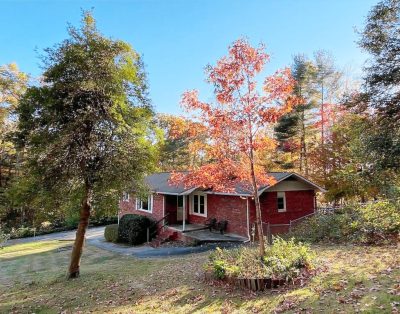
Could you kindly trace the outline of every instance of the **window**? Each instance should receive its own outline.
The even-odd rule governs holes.
[[[125,192],[123,192],[122,200],[126,202],[130,201],[129,200],[129,193]]]
[[[139,210],[150,212],[152,212],[153,206],[153,195],[150,195],[146,198],[136,198],[136,209]]]
[[[196,193],[192,195],[191,209],[191,213],[195,215],[207,217],[207,195],[205,194],[200,193]]]
[[[286,212],[286,205],[285,192],[277,192],[277,204],[278,212]]]

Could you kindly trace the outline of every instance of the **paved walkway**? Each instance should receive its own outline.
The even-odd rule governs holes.
[[[137,246],[132,246],[121,244],[116,244],[104,241],[104,226],[100,227],[89,228],[86,233],[87,244],[118,254],[140,258],[161,258],[171,256],[183,255],[203,252],[214,249],[217,247],[231,247],[237,245],[237,243],[213,243],[191,247],[174,247],[154,248],[147,245]],[[36,242],[34,241],[69,240],[74,240],[75,236],[76,230],[68,231],[32,237],[8,240],[6,246],[23,243]]]
[[[118,244],[107,242],[103,239],[99,238],[92,239],[88,239],[87,243],[96,247],[122,255],[133,256],[139,258],[161,258],[180,255],[184,255],[204,252],[215,249],[217,247],[233,247],[239,245],[236,243],[230,243],[226,242],[222,243],[210,243],[202,245],[190,247],[168,247],[154,248],[148,245],[135,246],[131,246],[122,244]]]

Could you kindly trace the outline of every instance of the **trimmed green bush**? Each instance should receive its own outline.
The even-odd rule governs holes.
[[[132,245],[136,245],[141,244],[147,241],[147,228],[150,227],[150,228],[154,225],[154,221],[146,216],[131,214],[126,214],[121,218],[119,227],[118,232],[118,237],[119,241],[131,244]],[[150,231],[150,235],[152,233],[154,229]]]
[[[118,231],[119,227],[118,224],[111,224],[113,225],[108,225],[105,227],[104,234],[106,241],[115,243],[118,242]]]

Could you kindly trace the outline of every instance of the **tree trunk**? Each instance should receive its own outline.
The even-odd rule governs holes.
[[[69,279],[75,278],[79,277],[80,273],[80,262],[82,254],[86,231],[89,221],[91,207],[92,193],[92,188],[87,184],[85,188],[85,195],[82,202],[82,206],[80,212],[80,219],[73,248],[71,258],[69,269]]]
[[[301,152],[302,158],[301,160],[304,165],[303,169],[306,176],[308,176],[308,160],[306,142],[306,138],[305,119],[305,115],[304,108],[302,112],[301,129]]]
[[[261,211],[258,193],[257,189],[255,193],[254,193],[256,212],[256,224],[258,232],[259,242],[259,247],[260,255],[262,258],[265,254],[265,243],[263,230],[262,225],[261,215]]]
[[[327,174],[325,146],[325,127],[324,122],[325,124],[324,100],[324,82],[322,79],[321,86],[321,147],[322,155],[323,175],[325,182],[326,180]]]
[[[265,254],[265,247],[263,230],[262,228],[261,211],[259,199],[258,190],[255,174],[254,163],[253,138],[252,131],[252,126],[250,116],[248,125],[249,131],[249,148],[250,172],[252,182],[253,190],[253,194],[255,202],[256,212],[256,225],[259,239],[259,243],[260,257],[262,258]]]
[[[259,243],[260,257],[263,257],[265,254],[265,245],[263,229],[262,227],[261,210],[258,192],[258,190],[255,177],[254,166],[255,165],[251,164],[251,173],[253,189],[253,194],[255,202],[256,212],[256,225],[259,239]]]

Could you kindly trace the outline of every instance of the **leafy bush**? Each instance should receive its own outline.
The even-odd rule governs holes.
[[[145,216],[132,214],[126,214],[121,218],[119,228],[118,235],[119,241],[128,243],[132,245],[137,245],[146,242],[147,238],[147,228],[151,228],[154,224],[153,220]],[[150,234],[154,231],[151,229]]]
[[[64,223],[67,228],[75,229],[78,226],[80,218],[79,217],[79,213],[75,213],[77,214],[67,216]]]
[[[104,236],[106,240],[106,241],[115,243],[118,242],[118,228],[119,228],[118,224],[111,224],[113,225],[108,225],[105,227]]]
[[[10,233],[10,237],[13,238],[18,238],[31,237],[35,235],[36,233],[36,228],[26,227],[23,226],[19,228],[12,228]]]
[[[42,222],[40,226],[40,230],[48,230],[52,229],[53,226],[51,222],[49,221],[45,221],[43,222]]]
[[[298,240],[315,243],[318,242],[334,242],[338,243],[343,242],[366,243],[371,244],[379,244],[399,239],[400,227],[400,203],[383,200],[365,205],[349,206],[345,207],[338,212],[330,214],[317,214],[305,220],[291,230],[287,237],[294,237]]]
[[[4,248],[3,247],[5,244],[10,238],[10,234],[5,233],[3,229],[0,226],[0,248]]]
[[[214,252],[210,254],[209,262],[205,267],[212,270],[216,278],[221,279],[226,276],[242,278],[268,278],[289,280],[294,278],[300,273],[301,269],[309,269],[313,268],[315,255],[308,246],[296,242],[292,239],[288,241],[277,237],[271,246],[266,246],[265,256],[260,259],[258,248],[254,247],[242,247],[234,249],[221,249],[217,248]]]
[[[116,224],[118,221],[118,217],[116,216],[109,217],[105,216],[101,217],[94,217],[90,219],[90,225],[95,226],[101,226],[105,225]]]
[[[273,243],[266,251],[264,258],[264,263],[271,271],[272,275],[277,275],[281,279],[289,279],[297,276],[302,268],[312,268],[315,255],[310,249],[309,247],[301,243],[296,243],[294,239],[287,241],[279,237],[275,238]]]
[[[294,227],[292,227],[292,231],[284,237],[289,238],[293,237],[300,241],[313,243],[320,242],[340,242],[347,238],[347,236],[350,232],[349,228],[352,221],[351,217],[346,213],[332,213],[328,214],[316,214],[313,216],[306,219]]]
[[[400,206],[399,202],[380,201],[355,208],[356,218],[351,225],[352,230],[354,234],[354,238],[359,242],[368,243],[376,243],[385,242],[393,238],[398,238],[400,231]]]

